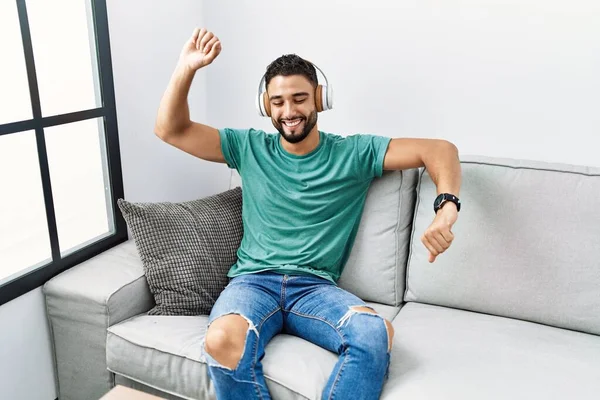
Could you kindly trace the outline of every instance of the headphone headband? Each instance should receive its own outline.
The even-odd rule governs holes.
[[[326,76],[322,70],[315,64],[307,60],[303,60],[309,63],[317,70],[321,73],[325,80],[325,84],[329,87],[329,82]],[[266,72],[262,77],[259,83],[258,92],[258,93],[262,93],[263,84],[265,84]],[[264,85],[264,88],[266,92],[266,85]],[[317,78],[317,86],[318,84],[318,76]]]

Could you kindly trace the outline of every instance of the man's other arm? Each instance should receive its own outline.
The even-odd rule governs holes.
[[[385,155],[383,170],[398,170],[425,167],[436,186],[438,194],[449,193],[459,198],[461,182],[461,168],[458,150],[455,145],[445,140],[427,139],[396,138],[391,140]],[[430,253],[429,261],[434,262],[437,256],[447,250],[454,239],[451,229],[458,217],[457,206],[449,201],[435,216],[434,221],[424,233],[421,240]]]

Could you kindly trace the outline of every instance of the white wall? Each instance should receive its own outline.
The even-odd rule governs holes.
[[[224,164],[210,163],[191,156],[163,142],[153,132],[159,103],[174,69],[184,42],[190,37],[195,27],[203,24],[202,2],[195,0],[180,0],[176,2],[139,0],[129,1],[108,0],[108,6],[113,67],[125,194],[125,198],[131,201],[180,201],[194,199],[227,189],[226,181],[230,172]],[[189,98],[191,119],[211,123],[206,113],[206,70],[201,70],[197,74],[191,89]]]
[[[55,381],[53,361],[50,338],[46,316],[44,298],[40,287],[0,307],[0,398],[14,400],[54,400],[57,396],[55,386]]]
[[[372,2],[353,0],[286,2],[274,0],[223,0],[204,3],[208,27],[222,39],[223,52],[208,70],[208,115],[216,124],[238,127],[253,126],[274,131],[268,119],[259,119],[254,110],[254,98],[259,80],[269,62],[284,53],[296,53],[314,62],[323,69],[335,88],[335,109],[319,115],[319,129],[340,134],[368,132],[393,137],[432,137],[449,139],[457,145],[461,153],[520,158],[600,166],[596,137],[600,126],[600,3],[596,0],[466,0],[449,2],[442,0],[381,0]]]

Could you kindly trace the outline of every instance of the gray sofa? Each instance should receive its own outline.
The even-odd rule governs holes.
[[[372,183],[354,249],[339,284],[359,296],[394,323],[395,333],[390,374],[381,399],[600,399],[600,169],[514,160],[462,156],[463,183],[460,197],[464,207],[453,230],[456,238],[453,246],[430,265],[420,237],[433,218],[434,185],[424,169],[388,172]],[[154,304],[132,239],[52,279],[44,287],[58,375],[58,390],[61,400],[97,399],[117,383],[134,387],[171,399],[207,399],[215,397],[201,354],[200,341],[205,332],[207,317],[149,316],[145,314]],[[267,346],[263,368],[274,399],[318,399],[337,356],[299,338],[280,334]]]

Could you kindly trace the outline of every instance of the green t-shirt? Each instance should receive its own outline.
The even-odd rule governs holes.
[[[228,166],[237,170],[242,178],[243,205],[242,214],[244,232],[241,244],[237,254],[238,260],[228,272],[229,277],[269,270],[275,272],[287,274],[314,274],[336,283],[340,276],[354,242],[363,210],[368,188],[373,178],[382,175],[384,157],[391,138],[372,135],[353,135],[347,137],[321,132],[318,147],[308,154],[300,156],[288,153],[280,144],[280,135],[253,129],[243,130],[225,128],[220,130],[221,148]]]

